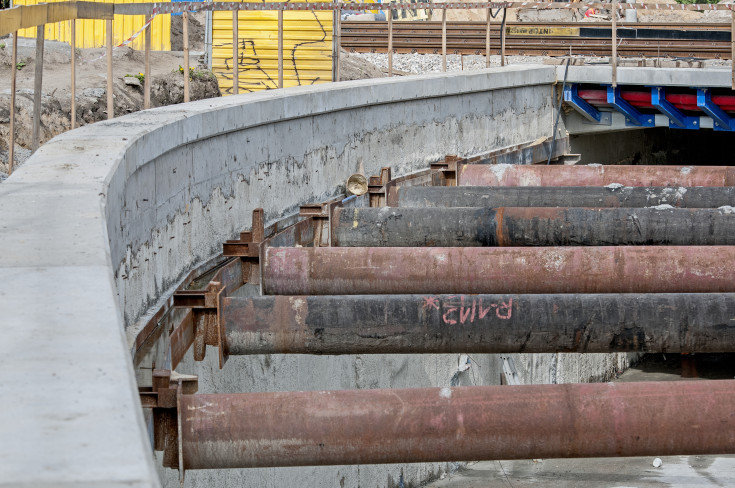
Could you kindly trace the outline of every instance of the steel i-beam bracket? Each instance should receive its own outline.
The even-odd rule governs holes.
[[[430,169],[433,171],[439,171],[443,178],[442,186],[457,186],[458,174],[458,167],[459,163],[466,160],[455,155],[446,155],[443,161],[440,161],[430,164]]]
[[[620,87],[607,86],[607,103],[612,105],[615,110],[623,114],[626,118],[626,126],[647,127],[654,127],[655,123],[655,116],[652,114],[644,114],[640,112],[622,97]]]
[[[153,412],[153,446],[155,451],[164,451],[162,465],[169,468],[178,469],[182,486],[184,477],[183,452],[181,429],[182,425],[181,412],[181,398],[183,394],[192,395],[198,391],[198,376],[180,374],[174,370],[153,370],[151,387],[138,388],[142,408],[151,408]]]
[[[711,91],[707,88],[697,89],[697,106],[704,112],[713,119],[713,129],[716,131],[735,131],[735,119],[726,113],[721,107],[714,103],[711,97]]]
[[[651,105],[668,117],[669,121],[669,128],[682,129],[699,129],[699,117],[693,116],[688,116],[683,113],[670,102],[666,98],[665,87],[656,86],[651,88]]]
[[[611,113],[607,112],[602,112],[598,110],[581,97],[578,92],[578,84],[573,84],[565,86],[563,94],[563,100],[577,110],[584,118],[593,123],[607,125],[611,125],[612,121]]]

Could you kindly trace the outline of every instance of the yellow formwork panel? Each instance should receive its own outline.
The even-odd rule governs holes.
[[[332,33],[333,11],[284,11],[284,44],[283,53],[284,87],[307,85],[332,81],[333,52]],[[238,76],[240,93],[278,88],[278,13],[274,11],[239,11],[238,16]],[[216,74],[223,95],[233,94],[233,52],[232,11],[213,11],[213,31],[212,70]]]
[[[76,48],[97,48],[105,46],[106,38],[106,21],[86,19],[76,21]],[[145,23],[145,16],[115,15],[113,22],[113,44],[118,45],[141,29]],[[170,15],[156,15],[151,25],[151,50],[166,51],[171,50],[170,37]],[[71,20],[46,24],[45,29],[45,39],[53,40],[71,43]],[[40,3],[52,3],[65,0],[15,0],[13,5],[34,5]],[[139,50],[144,50],[144,35],[142,32],[129,46]],[[19,36],[36,38],[36,28],[28,28],[19,30]],[[147,0],[116,0],[114,3],[148,3]],[[113,3],[114,0],[96,0],[105,3]]]

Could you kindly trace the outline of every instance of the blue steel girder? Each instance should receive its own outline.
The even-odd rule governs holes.
[[[601,112],[578,95],[578,85],[575,84],[565,86],[563,94],[563,100],[571,105],[583,116],[591,122],[601,123]]]
[[[615,87],[607,86],[607,103],[613,106],[614,109],[623,114],[626,118],[626,125],[630,125],[640,127],[654,127],[655,123],[655,116],[652,114],[642,114],[628,102],[622,98],[619,85]]]
[[[713,119],[713,129],[716,131],[735,131],[735,119],[729,115],[720,107],[713,102],[711,98],[711,91],[707,88],[699,88],[697,91],[697,106],[704,112]]]
[[[693,116],[688,116],[683,113],[670,102],[666,98],[665,87],[656,86],[651,88],[651,105],[668,117],[670,128],[685,129],[699,129],[699,117]]]

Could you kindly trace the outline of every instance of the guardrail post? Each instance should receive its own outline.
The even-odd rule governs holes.
[[[284,27],[283,23],[284,11],[281,7],[278,11],[278,88],[283,88],[284,86],[283,58],[284,40]]]
[[[617,15],[616,0],[612,0],[611,16],[612,18],[611,34],[612,38],[612,49],[610,61],[612,69],[612,78],[611,82],[614,89],[617,85],[617,31],[616,33],[617,26],[616,17]]]
[[[70,19],[71,35],[71,116],[70,114],[71,121],[70,126],[72,130],[76,128],[76,74],[75,70],[76,58],[75,48],[76,42],[76,19]]]
[[[388,75],[390,78],[393,74],[393,8],[394,7],[390,6],[388,12]]]
[[[36,49],[35,58],[34,91],[34,101],[32,135],[32,152],[36,151],[40,144],[40,127],[41,105],[42,86],[43,64],[43,58],[45,34],[45,24],[37,25]]]
[[[506,19],[507,10],[504,6],[503,11],[503,16],[501,24],[501,66],[505,66],[505,51],[506,29],[505,31]]]
[[[188,11],[184,11],[182,15],[183,33],[184,68],[184,102],[187,103],[190,101],[190,89],[189,46],[188,23]]]
[[[446,19],[447,15],[446,4],[443,4],[442,7],[442,72],[447,72],[446,48]]]
[[[114,118],[113,84],[113,75],[112,54],[113,50],[112,46],[113,38],[113,20],[106,20],[107,56],[107,116],[108,120]]]
[[[490,47],[491,25],[491,8],[487,8],[486,27],[486,45],[485,52],[486,64],[486,68],[490,68]]]
[[[341,64],[340,60],[341,42],[341,1],[336,6],[334,18],[333,25],[335,44],[335,51],[334,55],[335,71],[334,80],[338,82],[341,78],[340,71]]]
[[[16,95],[17,51],[18,33],[16,30],[13,35],[13,42],[11,68],[11,84],[10,107],[9,116],[10,120],[9,125],[10,134],[9,143],[9,164],[8,175],[12,174],[14,162],[15,126],[15,99]]]
[[[145,55],[144,78],[144,109],[149,109],[151,106],[151,78],[150,65],[151,43],[151,16],[150,14],[145,17],[146,24],[148,24],[145,31]]]
[[[238,39],[239,29],[238,20],[239,11],[236,6],[233,12],[233,21],[232,19],[233,30],[233,89],[232,93],[236,95],[239,93],[239,82],[238,49]]]

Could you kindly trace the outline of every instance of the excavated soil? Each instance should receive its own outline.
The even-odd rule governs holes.
[[[71,128],[70,45],[55,41],[46,41],[44,51],[43,80],[40,125],[40,144]],[[76,49],[76,93],[77,127],[107,119],[106,64],[105,49]],[[16,106],[16,121],[15,168],[20,165],[31,155],[35,57],[35,39],[21,39],[18,44]],[[143,109],[143,85],[125,84],[125,75],[137,75],[144,71],[144,53],[127,47],[113,50],[113,97],[116,117]],[[184,79],[179,67],[184,64],[182,52],[151,52],[151,103],[153,107],[182,103]],[[0,182],[8,173],[8,158],[12,38],[0,39]],[[197,68],[191,75],[191,99],[195,100],[221,96],[216,77],[202,68]],[[190,66],[197,67],[203,45],[203,23],[193,14],[190,18],[190,37],[191,41]],[[176,32],[176,20],[171,39],[182,38]],[[176,18],[179,31],[181,26],[180,17]],[[139,80],[127,80],[134,83]]]

